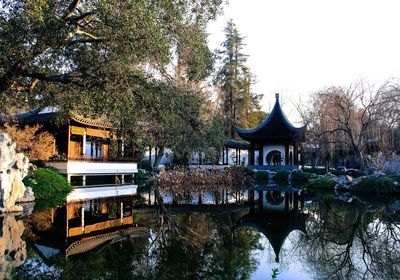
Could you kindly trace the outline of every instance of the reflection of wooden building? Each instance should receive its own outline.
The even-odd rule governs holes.
[[[290,233],[296,230],[306,233],[305,222],[307,216],[301,212],[304,206],[304,195],[302,191],[292,190],[264,190],[250,190],[249,195],[250,209],[249,213],[242,217],[237,224],[235,228],[248,227],[255,228],[268,239],[275,253],[276,258],[276,262],[279,262],[279,255],[282,247],[286,239]]]
[[[3,122],[9,122],[21,125],[30,125],[41,124],[44,130],[54,135],[57,154],[46,164],[58,169],[61,173],[67,175],[69,181],[78,185],[95,184],[109,177],[110,183],[114,183],[115,175],[120,174],[122,181],[133,178],[134,173],[137,173],[137,167],[134,157],[134,148],[132,144],[124,143],[124,139],[116,137],[111,124],[103,120],[94,120],[71,114],[67,120],[63,121],[58,120],[59,115],[57,111],[46,109],[44,110],[35,110],[28,113],[12,116],[7,118],[3,118]]]
[[[122,226],[131,225],[133,224],[133,214],[132,209],[134,197],[128,196],[126,197],[119,197],[103,199],[104,198],[99,198],[86,201],[69,202],[66,207],[67,233],[67,237],[70,237],[84,235],[94,232]]]
[[[250,142],[249,153],[249,165],[256,166],[297,166],[302,162],[301,155],[301,143],[305,141],[305,127],[296,128],[287,119],[282,110],[279,101],[279,95],[276,93],[276,103],[268,117],[257,126],[250,129],[235,128],[239,136],[243,139]],[[258,154],[258,162],[255,162],[255,155]]]

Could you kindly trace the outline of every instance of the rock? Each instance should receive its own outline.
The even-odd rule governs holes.
[[[347,190],[345,191],[350,190],[350,185],[343,184],[337,183],[334,188],[334,190],[338,190],[340,191]]]
[[[372,166],[368,166],[366,170],[369,175],[373,174],[378,170],[376,168]]]
[[[268,178],[268,179],[272,179],[276,174],[277,172],[267,170]]]
[[[31,202],[35,201],[35,197],[33,191],[31,187],[26,187],[23,197],[19,197],[16,202],[19,203],[24,203]]]
[[[337,178],[337,176],[329,172],[324,175],[321,176],[331,178],[333,179]]]
[[[352,180],[352,185],[356,185],[360,183],[362,183],[360,182],[364,179],[360,178],[357,178]]]
[[[375,171],[372,175],[373,177],[377,177],[386,176],[386,174],[384,172],[380,171]]]
[[[16,201],[24,197],[26,189],[24,184],[22,181],[25,176],[27,176],[29,169],[29,159],[21,153],[16,153],[16,143],[6,134],[0,134],[0,212],[14,212],[23,210],[22,206],[15,205]]]
[[[33,212],[35,204],[34,202],[28,202],[18,205],[23,207],[23,209],[22,213],[18,213],[18,217],[19,219],[21,218],[30,216]]]
[[[353,177],[349,175],[346,175],[345,177],[348,182],[352,182],[353,181]]]

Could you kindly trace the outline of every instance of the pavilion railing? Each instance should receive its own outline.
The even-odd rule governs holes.
[[[75,156],[63,157],[55,157],[50,160],[50,161],[57,162],[70,160],[73,161],[95,162],[135,162],[137,158],[133,157],[99,157],[93,156],[77,155],[73,155]]]

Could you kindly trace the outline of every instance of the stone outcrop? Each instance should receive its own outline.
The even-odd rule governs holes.
[[[29,159],[21,153],[16,153],[16,143],[6,134],[0,134],[0,212],[14,212],[23,210],[24,209],[20,206],[14,204],[19,201],[27,202],[35,200],[32,190],[27,189],[22,181],[28,174],[29,166]]]
[[[27,256],[26,243],[22,239],[22,235],[25,228],[22,220],[17,220],[13,214],[7,214],[3,217],[0,217],[0,280],[7,279],[11,279],[12,270],[19,266],[23,263]]]

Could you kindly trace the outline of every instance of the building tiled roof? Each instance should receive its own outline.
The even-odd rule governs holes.
[[[250,148],[250,144],[248,142],[233,140],[227,140],[226,142],[225,140],[224,146],[225,148],[242,149],[248,149]]]
[[[37,109],[26,113],[14,115],[0,116],[0,122],[3,123],[7,122],[23,124],[44,124],[54,122],[56,118],[59,113],[57,110],[43,110]],[[108,122],[104,120],[96,119],[92,119],[83,117],[75,113],[70,113],[70,119],[76,122],[87,125],[92,126],[111,129],[113,126]]]
[[[71,115],[71,119],[79,123],[87,125],[111,129],[113,127],[112,124],[104,120],[96,119],[92,119],[83,117],[73,113]]]
[[[277,93],[276,98],[276,102],[271,112],[266,119],[262,121],[259,125],[255,127],[250,129],[246,129],[235,127],[235,129],[239,136],[244,140],[253,142],[269,140],[294,139],[301,141],[305,141],[305,126],[300,128],[295,127],[288,121],[281,108],[279,101],[279,96]]]

